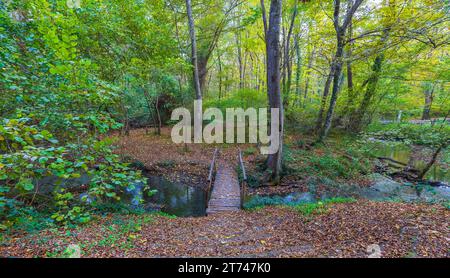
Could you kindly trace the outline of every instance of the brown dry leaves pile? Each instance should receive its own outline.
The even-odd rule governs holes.
[[[153,215],[151,221],[143,221],[137,230],[121,233],[117,231],[125,224],[117,224],[113,219],[119,216],[108,216],[86,227],[73,230],[44,231],[36,235],[13,238],[7,244],[0,247],[0,256],[39,257],[58,255],[70,244],[81,245],[83,257],[255,257],[368,257],[367,249],[369,245],[376,244],[380,245],[382,257],[449,257],[449,210],[439,206],[432,206],[362,201],[356,203],[334,205],[327,213],[308,218],[301,215],[291,208],[272,207],[254,211],[245,211],[221,214],[202,218],[183,218],[171,219]],[[121,216],[128,221],[136,222],[148,216]],[[104,241],[115,237],[114,242]]]

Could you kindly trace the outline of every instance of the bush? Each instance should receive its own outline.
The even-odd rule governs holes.
[[[14,1],[0,5],[0,127],[0,229],[4,230],[16,225],[23,225],[27,218],[31,224],[37,218],[41,217],[47,221],[60,224],[83,223],[89,220],[89,214],[97,203],[119,202],[121,193],[137,182],[145,182],[140,173],[132,170],[113,153],[111,140],[104,139],[109,131],[120,128],[121,124],[116,121],[123,91],[121,87],[102,79],[100,68],[76,47],[81,41],[76,30],[80,25],[81,17],[66,9],[65,5],[50,5],[45,1],[33,1],[25,3]],[[90,177],[83,188],[66,188],[63,183],[84,176]],[[14,19],[10,16],[11,12],[23,8],[27,11],[28,20],[23,21]],[[45,190],[43,182],[46,178],[54,181]]]
[[[51,214],[53,221],[61,223],[86,223],[90,218],[87,209],[99,203],[120,201],[120,195],[125,193],[126,189],[136,183],[145,182],[140,173],[130,169],[128,165],[120,162],[119,157],[111,151],[111,140],[97,140],[90,138],[83,144],[69,144],[65,146],[60,146],[50,133],[44,130],[40,131],[34,126],[23,125],[26,120],[19,119],[17,120],[5,120],[6,124],[0,125],[0,136],[4,139],[0,141],[0,149],[9,151],[0,156],[0,219],[3,229],[12,226],[24,213],[34,211],[33,206],[42,207]],[[62,181],[79,178],[83,175],[89,176],[89,181],[85,198],[89,197],[92,202],[86,202],[75,187],[73,193],[62,187]],[[46,178],[56,178],[61,184],[51,184],[51,192],[41,192],[41,182]],[[12,123],[18,123],[15,127],[11,128]]]
[[[88,137],[76,143],[61,144],[52,133],[34,124],[30,118],[23,117],[15,119],[4,119],[0,124],[0,149],[2,153],[0,157],[0,228],[5,229],[12,226],[28,215],[34,213],[35,206],[51,214],[53,221],[66,224],[71,223],[84,223],[90,220],[88,207],[100,202],[117,202],[128,187],[139,182],[145,182],[140,173],[131,170],[127,164],[121,163],[118,156],[113,154],[111,146],[113,142],[108,139],[100,140],[92,137]],[[80,192],[75,193],[69,192],[61,184],[66,180],[79,178],[84,175],[90,177],[86,195],[95,202],[84,202],[80,196]],[[51,185],[51,192],[42,192],[42,181],[47,178],[52,178],[60,182]]]

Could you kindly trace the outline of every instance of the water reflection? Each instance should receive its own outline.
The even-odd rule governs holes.
[[[412,156],[413,151],[411,147],[405,145],[399,144],[392,144],[384,143],[380,142],[374,150],[376,156],[381,157],[389,158],[404,164],[410,165],[416,169],[423,170],[428,162],[422,159],[418,159],[417,156]],[[426,177],[426,178],[433,181],[450,182],[450,174],[447,169],[436,164],[430,169]]]
[[[150,197],[144,197],[145,201],[151,203],[155,203],[162,206],[162,211],[169,214],[181,217],[189,217],[191,216],[198,217],[206,215],[206,192],[200,188],[193,187],[178,183],[173,183],[162,177],[148,176],[148,182],[151,190],[156,189],[158,192],[154,195]]]

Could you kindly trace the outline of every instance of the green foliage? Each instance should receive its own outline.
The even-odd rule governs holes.
[[[217,108],[221,110],[224,114],[227,108],[240,108],[244,109],[253,108],[257,109],[260,108],[267,108],[267,95],[260,92],[256,90],[248,89],[242,89],[234,92],[230,92],[226,97],[219,99],[209,99],[204,102],[204,109],[210,108]]]
[[[339,197],[337,198],[327,199],[327,200],[315,203],[309,204],[301,204],[294,207],[294,209],[304,216],[310,217],[308,216],[310,216],[323,214],[327,212],[330,207],[331,206],[335,204],[341,204],[352,203],[356,202],[356,200],[352,198],[343,198]]]
[[[300,202],[302,203],[287,201],[287,199],[280,196],[254,196],[248,201],[244,204],[244,208],[248,210],[257,210],[263,208],[267,206],[284,206],[293,207],[297,211],[303,215],[308,216],[315,214],[320,214],[326,212],[331,205],[336,204],[352,203],[357,201],[352,198],[347,198],[339,197],[328,199],[322,201],[310,203],[311,202]]]
[[[160,215],[158,216],[164,217],[170,219],[175,219],[178,217],[174,215],[173,215],[163,212],[156,212],[155,215]]]
[[[260,171],[261,172],[255,172],[257,171],[251,173],[247,173],[247,185],[250,187],[256,188],[260,186],[261,186],[261,180],[262,180],[264,176],[264,172]],[[242,180],[242,172],[239,167],[238,171],[239,175],[239,179]]]
[[[100,208],[117,208],[125,191],[144,181],[141,174],[122,161],[114,153],[108,135],[119,128],[157,124],[156,113],[166,123],[171,110],[179,105],[188,106],[193,98],[189,77],[192,71],[189,61],[188,29],[182,17],[184,10],[184,1],[149,0],[145,1],[102,0],[81,0],[81,7],[69,8],[64,0],[12,0],[0,2],[0,229],[5,229],[44,212],[57,223],[81,223],[89,220],[89,213]],[[354,22],[354,40],[345,47],[346,62],[352,61],[354,89],[347,88],[344,73],[332,125],[350,127],[351,115],[359,113],[364,124],[386,117],[393,118],[401,109],[407,118],[418,118],[423,110],[425,92],[435,88],[431,114],[442,117],[448,110],[448,46],[445,42],[445,18],[447,10],[443,1],[412,0],[399,10],[395,5],[373,4],[366,0],[357,12],[359,20]],[[198,57],[205,79],[204,108],[217,107],[224,111],[228,108],[267,108],[265,45],[262,39],[261,5],[256,1],[244,1],[231,8],[224,1],[202,0],[193,6],[198,30]],[[333,11],[332,2],[307,1],[296,6],[299,14],[293,23],[292,42],[298,49],[291,48],[290,63],[284,63],[283,82],[283,94],[287,128],[312,131],[322,100],[324,83],[335,51],[335,31],[328,15]],[[370,165],[360,153],[362,147],[346,145],[344,154],[331,152],[326,146],[320,146],[312,152],[302,150],[306,146],[303,142],[293,146],[287,145],[283,154],[285,174],[316,175],[331,179],[350,179],[369,171]],[[369,127],[368,136],[417,144],[436,146],[449,142],[450,125],[414,125],[406,123]],[[288,31],[294,1],[284,1],[282,28]],[[82,197],[78,189],[64,187],[65,181],[88,177]],[[249,176],[249,186],[259,186],[262,172]],[[373,77],[373,69],[381,71],[377,85],[369,82]],[[379,26],[389,26],[388,36],[379,36]],[[367,99],[367,107],[362,105],[368,88],[374,89]],[[54,179],[49,190],[43,182],[47,179]],[[174,163],[167,161],[162,164],[170,168]],[[329,100],[324,99],[325,107],[326,112]],[[244,155],[255,153],[251,148]],[[443,160],[448,161],[447,151]]]
[[[104,139],[107,132],[122,127],[116,120],[121,100],[120,86],[104,79],[95,55],[90,57],[80,54],[84,47],[91,43],[80,30],[87,14],[94,15],[95,11],[87,9],[69,10],[64,1],[33,0],[29,1],[11,1],[0,5],[0,91],[0,185],[0,228],[6,229],[16,224],[20,226],[26,218],[33,219],[43,213],[42,217],[51,216],[52,221],[63,224],[88,222],[91,209],[100,203],[119,202],[126,188],[145,181],[139,172],[133,171],[113,153],[110,140]],[[79,189],[61,187],[69,179],[79,179],[84,176],[88,177],[86,195],[81,199]],[[55,180],[48,189],[43,183],[47,179]],[[83,5],[98,5],[91,1],[83,1]],[[11,17],[14,13],[20,18]]]
[[[442,205],[447,209],[450,210],[450,201],[447,201],[447,202]]]
[[[69,204],[73,203],[74,197],[72,193],[66,193],[62,189],[60,193],[56,192],[54,197],[55,203],[55,212],[50,217],[58,223],[66,223],[64,224],[73,223],[86,223],[90,221],[90,216],[86,213],[82,207],[78,206],[72,206]]]
[[[273,197],[267,196],[253,196],[249,201],[245,202],[244,207],[244,209],[252,209],[259,208],[267,206],[274,206],[283,205],[285,204],[284,199],[283,197],[279,196],[271,196]]]
[[[243,151],[243,155],[246,156],[253,155],[257,153],[259,151],[254,147],[249,147],[244,150]]]
[[[327,212],[327,208],[325,204],[322,202],[317,202],[319,203],[307,204],[302,204],[295,207],[295,210],[304,216],[318,215]]]
[[[325,155],[318,157],[311,157],[310,161],[316,169],[322,173],[326,176],[330,176],[339,177],[337,176],[349,177],[349,172],[346,166],[347,165],[342,164],[340,160],[336,159],[333,155],[329,154],[325,154]]]
[[[370,164],[366,159],[358,154],[354,153],[352,157],[348,156],[343,156],[327,151],[323,154],[318,154],[314,152],[303,150],[288,150],[285,154],[285,161],[286,167],[285,171],[289,174],[290,172],[300,174],[308,173],[308,175],[314,174],[320,176],[331,178],[339,178],[350,179],[368,173],[370,169]]]
[[[372,137],[383,140],[392,141],[400,141],[409,144],[413,144],[433,146],[438,146],[446,142],[450,142],[450,125],[441,121],[434,124],[416,124],[410,123],[388,124],[384,125],[376,124],[369,126],[366,135],[368,137]]]

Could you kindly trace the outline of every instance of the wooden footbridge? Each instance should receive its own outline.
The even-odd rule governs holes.
[[[207,194],[207,215],[223,212],[240,210],[242,207],[245,194],[246,181],[247,179],[243,161],[240,149],[238,155],[239,163],[239,168],[242,174],[240,183],[237,171],[236,165],[231,162],[220,158],[220,154],[217,148],[214,153],[209,172]]]

